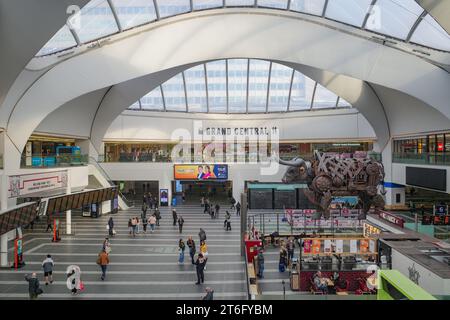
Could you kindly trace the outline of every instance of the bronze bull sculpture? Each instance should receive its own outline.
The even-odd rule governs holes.
[[[329,208],[333,197],[346,196],[358,196],[363,215],[360,219],[364,219],[372,204],[377,209],[384,209],[384,200],[378,192],[378,186],[381,185],[381,193],[385,195],[384,186],[384,168],[381,162],[367,158],[354,158],[342,159],[319,152],[315,152],[312,160],[305,160],[301,158],[295,158],[290,161],[278,160],[280,164],[289,166],[282,180],[285,183],[296,183],[300,182],[307,183],[308,189],[303,190],[306,196],[311,203],[318,206],[327,220],[330,215]]]

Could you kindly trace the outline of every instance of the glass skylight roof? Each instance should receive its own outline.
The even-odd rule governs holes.
[[[108,0],[91,0],[82,10],[69,18],[67,24],[52,37],[36,55],[42,56],[65,50],[119,32],[147,23],[172,16],[198,10],[242,6],[271,8],[281,10],[287,10],[320,16],[380,34],[444,51],[450,51],[450,35],[421,7],[413,0],[376,0],[372,6],[373,0],[236,0]]]
[[[167,111],[178,112],[231,114],[250,113],[275,113],[316,109],[348,108],[352,106],[346,101],[316,82],[297,71],[278,63],[255,59],[228,59],[213,61],[193,67],[175,76],[151,91],[127,109],[132,110]]]

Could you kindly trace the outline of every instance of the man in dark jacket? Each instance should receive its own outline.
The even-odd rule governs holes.
[[[206,264],[206,260],[204,258],[202,253],[199,253],[197,259],[195,263],[196,267],[197,278],[197,282],[194,284],[200,285],[198,284],[204,283],[204,269]]]
[[[200,231],[198,235],[199,235],[200,242],[203,241],[207,240],[206,239],[206,232],[201,228],[200,227]]]
[[[215,218],[218,218],[219,216],[220,205],[218,204],[216,204],[215,207]]]
[[[31,300],[33,300],[37,299],[38,295],[42,293],[42,289],[40,287],[39,281],[37,278],[36,273],[32,273],[31,276],[27,275],[25,275],[25,279],[29,284],[29,295]]]
[[[257,276],[260,278],[263,278],[264,266],[264,256],[262,250],[262,248],[259,248],[259,251],[257,256],[258,268],[258,272]]]
[[[239,201],[236,205],[236,215],[240,216],[240,212],[241,208],[240,202]]]
[[[177,222],[177,213],[175,209],[172,210],[173,220],[173,226],[176,226]]]
[[[179,231],[181,233],[182,233],[183,223],[184,225],[184,220],[182,216],[180,215],[178,219]]]
[[[192,264],[195,264],[194,259],[195,254],[196,252],[196,248],[194,240],[193,241],[192,236],[189,236],[188,241],[187,239],[187,244],[189,248],[189,252],[191,259]]]
[[[156,218],[156,225],[159,226],[160,224],[159,222],[161,218],[161,216],[160,212],[158,208],[155,208],[154,214]]]

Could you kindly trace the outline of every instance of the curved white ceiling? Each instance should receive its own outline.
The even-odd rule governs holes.
[[[118,84],[182,66],[174,75],[188,66],[224,58],[250,58],[267,59],[293,65],[306,65],[321,70],[327,70],[332,76],[357,80],[350,99],[325,83],[321,83],[359,108],[354,102],[364,89],[365,82],[379,84],[399,91],[421,100],[450,118],[448,107],[450,96],[448,89],[450,81],[448,73],[419,58],[385,46],[322,26],[293,18],[287,20],[283,15],[291,18],[293,14],[272,14],[273,10],[252,14],[229,11],[222,14],[209,15],[208,11],[191,13],[189,19],[182,15],[171,19],[170,23],[156,22],[155,27],[132,37],[113,42],[68,59],[52,67],[33,84],[15,105],[8,122],[7,131],[19,150],[22,150],[29,136],[46,116],[67,102],[80,96],[99,89],[112,86],[111,93]],[[387,124],[385,115],[375,120],[365,116],[370,121]],[[149,87],[131,100],[128,105],[153,88]],[[345,89],[345,82],[338,81],[335,86]],[[381,107],[377,106],[372,113],[377,113]],[[99,108],[97,116],[104,112]],[[302,30],[293,33],[289,30]],[[389,133],[386,127],[382,131]],[[103,101],[108,100],[108,93]],[[163,82],[159,81],[154,88]],[[367,110],[373,106],[367,105]],[[268,46],[268,42],[275,45]]]
[[[201,10],[243,6],[269,8],[309,14],[340,22],[347,25],[404,41],[418,44],[439,50],[450,51],[450,35],[414,0],[222,0],[92,0],[88,4],[72,15],[65,25],[42,47],[36,56],[44,56],[83,44],[142,25],[180,14]]]

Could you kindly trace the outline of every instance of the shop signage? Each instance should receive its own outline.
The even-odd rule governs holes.
[[[372,224],[364,223],[363,226],[363,236],[367,238],[373,236],[371,235],[376,235],[381,233],[381,229],[378,228],[371,225]]]
[[[262,126],[258,127],[203,127],[198,129],[198,134],[209,137],[214,136],[266,136],[271,135],[278,134],[278,130],[279,130],[277,126]]]
[[[402,228],[404,227],[404,220],[390,213],[385,211],[379,210],[379,217]]]
[[[67,171],[56,171],[46,173],[21,175],[9,176],[9,185],[8,194],[9,198],[14,198],[31,194],[38,192],[53,190],[63,188],[67,188]]]

